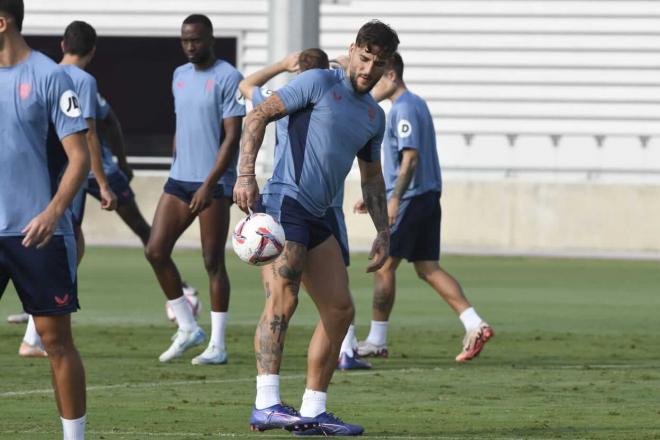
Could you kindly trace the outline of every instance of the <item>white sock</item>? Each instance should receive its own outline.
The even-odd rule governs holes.
[[[212,324],[211,329],[211,335],[210,342],[216,347],[223,349],[225,348],[225,331],[228,318],[228,312],[215,312],[211,311],[211,320]]]
[[[459,317],[464,326],[466,331],[470,331],[474,329],[478,328],[482,320],[476,312],[474,308],[470,307],[462,312]]]
[[[388,321],[375,321],[371,321],[370,331],[368,336],[367,341],[375,345],[385,345],[387,342],[387,337]]]
[[[33,316],[29,314],[29,317],[23,341],[31,345],[42,347],[41,339],[36,329]]]
[[[279,382],[280,376],[277,374],[258,375],[256,379],[257,383],[257,390],[255,402],[255,409],[263,409],[281,403],[280,395]]]
[[[315,417],[326,411],[327,392],[310,390],[306,388],[302,400],[302,404],[300,408],[300,415],[304,417]]]
[[[340,353],[346,353],[349,357],[353,357],[354,355],[352,344],[353,339],[355,334],[355,327],[352,323],[349,327],[341,346]]]
[[[181,296],[173,300],[169,300],[168,303],[173,311],[177,321],[179,328],[186,331],[192,331],[197,328],[197,324],[194,318],[191,308],[188,303],[184,295]]]
[[[83,415],[82,417],[73,420],[61,418],[62,425],[63,429],[63,440],[84,440],[85,435],[86,415]]]

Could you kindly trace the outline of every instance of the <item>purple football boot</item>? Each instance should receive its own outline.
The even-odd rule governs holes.
[[[361,369],[371,369],[372,365],[367,361],[362,358],[356,354],[351,358],[347,353],[343,352],[340,355],[337,367],[337,369],[343,371]]]
[[[298,431],[310,429],[317,425],[313,418],[301,417],[298,411],[291,407],[280,403],[263,409],[253,409],[250,419],[250,428],[254,431],[262,431],[274,429],[284,429],[288,431]]]
[[[317,425],[317,426],[307,430],[294,432],[293,435],[308,436],[358,436],[363,434],[364,430],[363,426],[346,423],[331,413],[324,412],[312,419]]]

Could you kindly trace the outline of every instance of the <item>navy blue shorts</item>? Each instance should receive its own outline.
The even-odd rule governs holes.
[[[25,312],[36,316],[59,315],[69,314],[79,309],[77,290],[76,259],[76,245],[74,236],[52,236],[51,240],[42,250],[34,247],[26,248],[21,243],[23,236],[0,237],[0,297],[4,292],[10,279],[13,283],[21,301]]]
[[[164,192],[172,195],[178,198],[188,204],[190,204],[195,193],[201,186],[203,182],[185,182],[170,178],[169,177],[164,186]],[[214,189],[213,194],[213,198],[217,199],[225,197],[232,197],[233,188],[228,185],[217,184]]]
[[[336,239],[339,244],[344,262],[347,267],[350,265],[350,257],[348,243],[347,233],[344,215],[342,208],[335,208],[331,207],[326,210],[325,219],[329,226],[332,232],[332,234]]]
[[[122,171],[119,170],[108,175],[107,176],[108,184],[117,197],[117,206],[122,206],[127,204],[134,199],[134,193],[130,187],[128,179]],[[87,193],[100,201],[101,200],[100,189],[95,178],[92,177],[88,178]]]
[[[402,201],[397,221],[392,229],[390,241],[390,256],[405,259],[411,262],[418,261],[438,261],[440,256],[440,233],[441,217],[440,194],[436,192],[428,192]]]
[[[322,243],[333,234],[332,230],[325,217],[317,217],[308,212],[299,202],[292,198],[287,196],[270,195],[266,196],[262,195],[261,206],[256,210],[264,211],[279,221],[285,231],[285,240],[303,244],[307,249],[311,249]]]

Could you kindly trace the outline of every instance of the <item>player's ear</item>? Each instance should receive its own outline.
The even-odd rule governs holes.
[[[3,33],[7,32],[8,26],[8,22],[7,17],[0,15],[0,33]]]
[[[64,41],[63,39],[60,43],[60,45],[62,53],[66,53],[65,48]]]
[[[354,51],[356,46],[355,47],[355,43],[351,43],[349,46],[349,57],[352,57],[352,55]]]

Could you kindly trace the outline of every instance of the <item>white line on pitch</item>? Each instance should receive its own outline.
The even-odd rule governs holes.
[[[183,386],[207,384],[238,383],[254,381],[256,379],[252,376],[245,378],[205,380],[192,380],[165,382],[161,381],[157,382],[127,383],[108,385],[97,385],[87,386],[87,391],[100,391],[125,388],[129,389],[150,388],[156,388],[168,386]],[[649,369],[658,368],[658,365],[626,364],[583,364],[561,365],[548,365],[544,366],[532,365],[525,365],[521,364],[519,368],[560,369],[594,370],[603,369]],[[376,370],[361,372],[351,372],[349,376],[375,376],[384,374],[440,371],[444,369],[439,367],[432,368],[411,368],[388,370]],[[50,394],[54,391],[49,387],[48,389],[41,389],[22,391],[9,391],[0,393],[0,398],[44,394]],[[307,376],[303,374],[280,376],[281,380],[303,379]],[[453,367],[447,367],[446,369],[450,369]]]
[[[204,385],[209,384],[235,383],[250,382],[255,381],[255,376],[244,378],[225,379],[205,380],[190,380],[182,381],[162,382],[127,383],[108,385],[97,385],[87,386],[87,391],[101,391],[122,388],[134,389],[137,388],[156,388],[170,386]],[[391,373],[409,373],[441,370],[441,368],[435,367],[430,369],[412,368],[389,370],[378,370],[366,372],[354,372],[350,374],[351,377],[365,375],[379,375]],[[48,389],[41,389],[22,391],[10,391],[0,393],[0,398],[40,394],[50,394],[54,391],[50,388]],[[307,376],[304,374],[298,374],[296,375],[285,375],[280,377],[281,380],[303,379]]]

